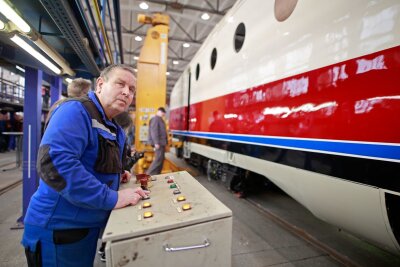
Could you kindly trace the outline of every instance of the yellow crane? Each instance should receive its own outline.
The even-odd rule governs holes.
[[[150,17],[145,15],[138,15],[138,20],[140,23],[153,25],[148,30],[138,61],[137,67],[138,71],[137,76],[136,108],[135,117],[135,149],[138,151],[145,151],[144,157],[138,161],[135,167],[136,174],[144,173],[149,166],[153,158],[153,150],[151,146],[147,144],[148,138],[148,127],[151,116],[154,116],[158,108],[166,106],[166,82],[167,62],[168,42],[169,16],[162,14],[155,14]],[[179,170],[169,161],[165,159],[162,173],[170,172]]]

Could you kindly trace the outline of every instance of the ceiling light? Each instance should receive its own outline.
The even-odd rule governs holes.
[[[169,76],[170,74],[170,72],[166,72],[166,75]]]
[[[64,80],[68,83],[71,83],[72,81],[72,79],[71,78],[67,78]]]
[[[16,35],[15,35],[9,39],[13,40],[12,41],[18,45],[23,49],[42,63],[55,73],[58,74],[62,73],[60,72],[62,71],[58,68],[52,63],[37,51],[31,46],[22,39]]]
[[[0,11],[5,17],[11,21],[19,28],[24,32],[26,33],[30,32],[31,29],[29,25],[12,9],[4,0],[0,0]]]
[[[142,37],[138,36],[137,37],[136,35],[135,40],[139,42],[140,41],[142,41]]]
[[[183,46],[184,47],[186,48],[190,47],[190,44],[188,43],[184,43]]]
[[[138,56],[134,56],[133,58],[134,60],[138,60],[140,58]]]
[[[6,27],[5,26],[4,22],[0,20],[0,30],[2,30]]]
[[[25,69],[17,65],[16,64],[16,69],[20,70],[21,72],[25,72]]]
[[[70,76],[75,76],[75,72],[71,69],[68,63],[59,55],[57,51],[56,51],[52,48],[41,38],[37,38],[37,39],[33,41],[37,47],[41,49],[45,54],[54,61],[57,65],[61,67],[62,71]]]
[[[172,63],[175,65],[178,65],[179,63],[179,61],[175,60],[174,59]]]
[[[139,5],[140,8],[144,10],[146,10],[150,7],[149,6],[146,2],[141,2]]]
[[[134,71],[137,72],[139,71],[135,68]]]
[[[209,14],[208,13],[204,13],[201,15],[201,19],[205,20],[209,20],[210,18]]]

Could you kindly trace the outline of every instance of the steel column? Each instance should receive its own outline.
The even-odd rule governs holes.
[[[23,222],[31,197],[38,187],[39,181],[39,177],[37,173],[36,166],[37,155],[40,143],[41,135],[41,119],[42,105],[41,92],[43,72],[39,70],[28,67],[25,67],[25,84],[24,103],[23,142],[23,212],[22,217],[18,219],[18,222]]]
[[[51,106],[58,100],[60,99],[62,90],[62,78],[60,77],[52,77],[52,80],[50,88],[51,104]]]

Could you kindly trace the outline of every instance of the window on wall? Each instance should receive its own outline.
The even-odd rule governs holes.
[[[234,41],[234,47],[236,52],[239,52],[241,49],[243,45],[245,38],[246,31],[244,23],[240,23],[237,27],[235,32]]]
[[[196,82],[199,78],[200,72],[200,66],[201,65],[197,64],[196,69]]]
[[[211,56],[211,63],[210,61],[211,65],[211,69],[215,69],[214,68],[216,64],[217,58],[217,51],[215,47],[212,51]]]
[[[294,10],[298,1],[299,0],[275,0],[274,10],[275,16],[276,19],[280,22],[284,21],[288,18],[289,18],[292,13]]]

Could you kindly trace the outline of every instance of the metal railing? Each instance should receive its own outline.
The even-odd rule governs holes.
[[[4,79],[0,79],[0,101],[15,104],[23,104],[24,100],[24,86],[20,85]]]
[[[0,79],[0,102],[2,103],[6,103],[12,105],[16,105],[23,106],[24,102],[24,94],[25,88],[24,86],[10,81],[5,79]],[[50,108],[50,95],[43,95],[42,98],[42,108],[46,110]]]

